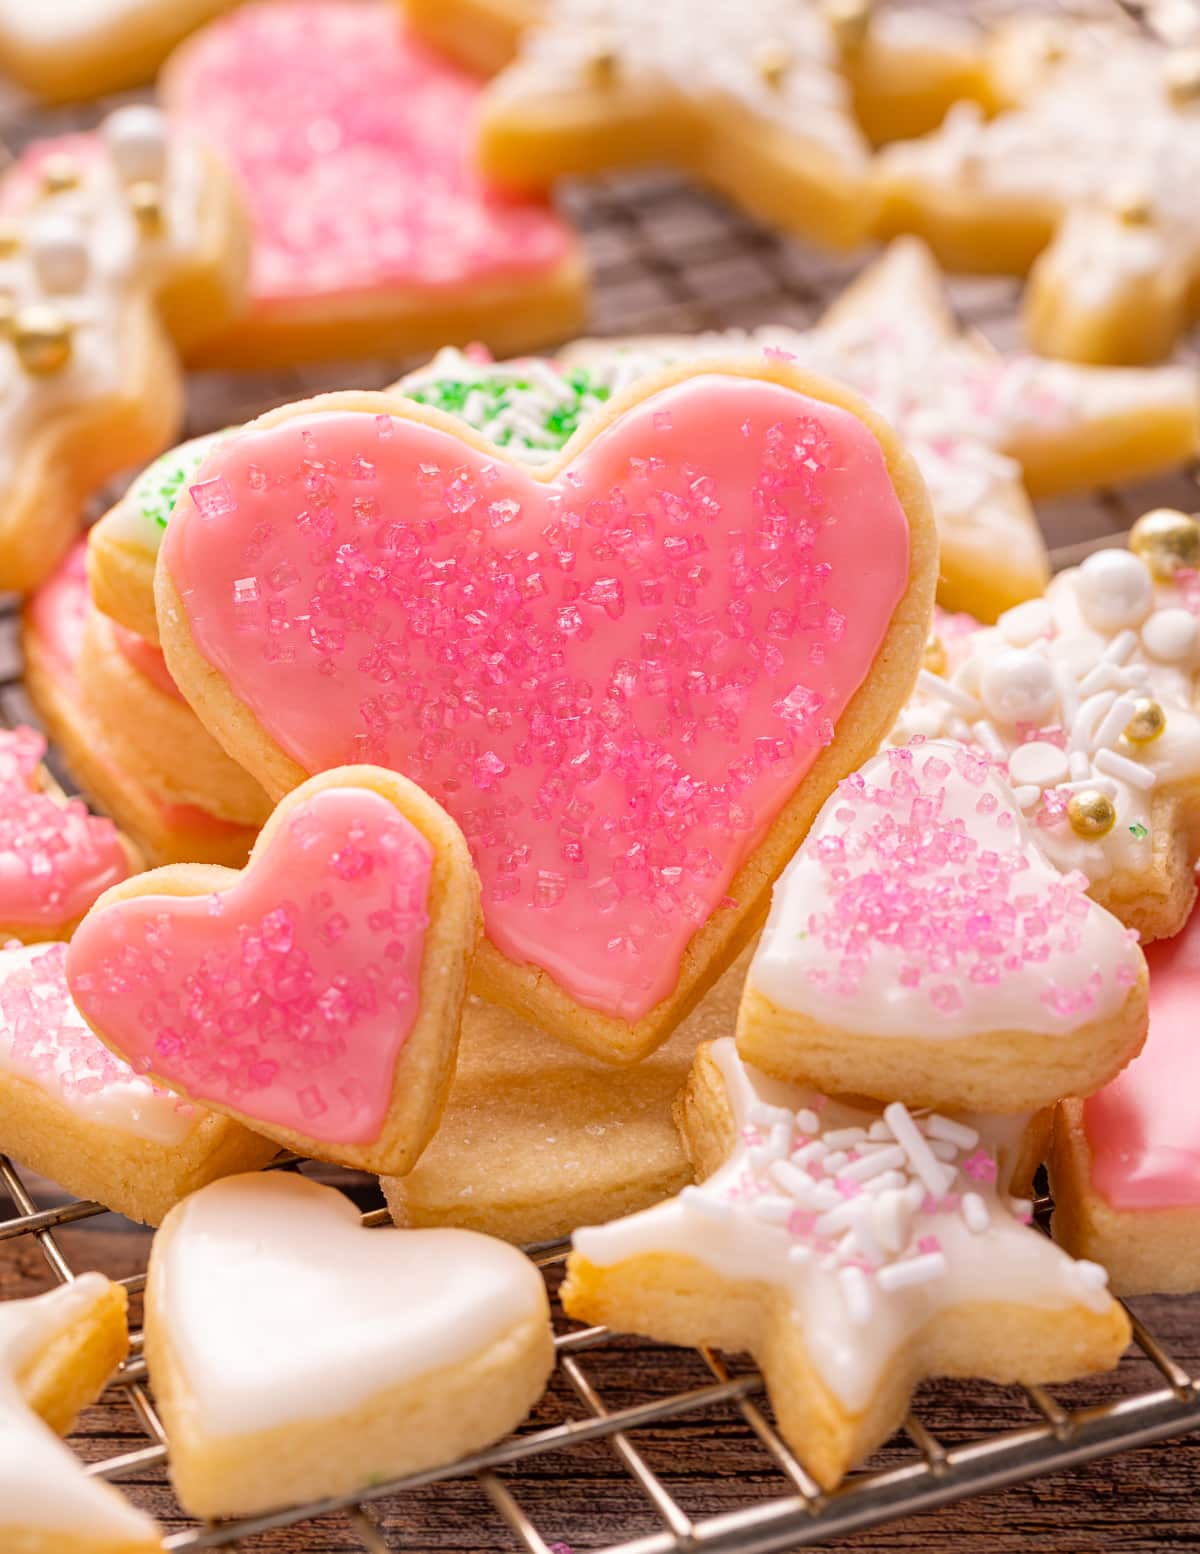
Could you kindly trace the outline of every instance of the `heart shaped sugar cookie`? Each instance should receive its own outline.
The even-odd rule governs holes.
[[[476,962],[476,989],[602,1057],[633,1060],[662,1041],[762,921],[769,887],[833,784],[876,747],[915,678],[931,613],[936,541],[920,478],[885,426],[847,392],[772,362],[673,370],[641,383],[590,421],[556,462],[534,472],[441,412],[378,395],[334,395],[269,414],[218,444],[175,509],[160,555],[156,586],[162,644],[176,683],[226,749],[276,795],[317,771],[357,758],[402,771],[441,802],[462,827],[482,882],[487,939]]]
[[[81,925],[68,949],[68,980],[77,1006],[102,1040],[143,1074],[298,1151],[371,1171],[407,1170],[436,1128],[454,1061],[467,969],[478,931],[478,888],[462,838],[452,821],[422,792],[394,773],[353,767],[314,778],[281,802],[260,835],[243,872],[203,865],[168,865],[106,892]]]
[[[1042,853],[1011,792],[986,755],[951,741],[918,742],[881,753],[839,786],[776,886],[771,911],[747,979],[738,1021],[738,1048],[745,1060],[782,1079],[812,1082],[828,1093],[1009,1113],[1038,1109],[1068,1094],[1087,1095],[1100,1088],[1139,1051],[1147,1026],[1147,973],[1136,935],[1088,897],[1083,874],[1062,875]]]
[[[523,1252],[471,1231],[366,1229],[346,1196],[299,1175],[276,1172],[228,1178],[195,1194],[173,1211],[154,1240],[146,1296],[146,1357],[169,1442],[171,1475],[182,1505],[198,1517],[247,1514],[344,1493],[444,1463],[489,1444],[517,1425],[540,1396],[554,1362],[543,1278]]]

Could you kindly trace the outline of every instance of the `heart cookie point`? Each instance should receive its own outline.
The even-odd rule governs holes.
[[[540,479],[430,411],[297,410],[218,446],[174,515],[161,552],[160,587],[174,591],[189,641],[163,641],[184,691],[215,669],[284,763],[307,773],[358,758],[402,771],[444,805],[463,828],[481,879],[490,945],[515,966],[546,973],[575,1006],[632,1025],[675,992],[687,946],[719,910],[746,910],[731,887],[838,732],[839,721],[870,674],[910,580],[910,526],[880,441],[855,413],[802,393],[782,366],[756,371],[677,375],[599,425],[565,468]],[[870,514],[870,566],[863,564],[863,526]],[[270,777],[250,742],[241,757]]]
[[[396,1068],[426,1011],[422,983],[436,902],[431,882],[439,861],[432,837],[399,808],[386,786],[409,787],[390,774],[332,773],[291,795],[274,813],[244,872],[168,869],[136,880],[116,898],[103,900],[79,929],[69,949],[68,969],[72,992],[85,1017],[130,1064],[190,1096],[241,1117],[274,1137],[334,1153],[379,1142],[393,1105]],[[458,1008],[448,992],[463,975],[464,946],[448,939],[428,1010],[433,1024],[456,1033]],[[424,1048],[421,1062],[436,1079],[443,1061],[426,1065]]]

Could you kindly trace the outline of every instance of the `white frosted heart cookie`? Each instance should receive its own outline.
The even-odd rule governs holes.
[[[86,501],[105,481],[153,456],[176,437],[182,416],[182,382],[175,353],[237,314],[247,270],[245,216],[230,178],[195,138],[169,130],[157,109],[133,105],[109,115],[98,134],[35,144],[9,169],[0,188],[0,276],[12,349],[4,356],[0,412],[0,587],[26,592],[48,575],[79,531]]]
[[[55,1436],[69,1431],[82,1408],[95,1400],[128,1350],[125,1289],[92,1272],[44,1295],[0,1303],[0,1544],[8,1554],[158,1554],[162,1544],[154,1520],[135,1509],[116,1489],[85,1472],[83,1463]]]
[[[1138,1052],[1146,1031],[1146,970],[1135,935],[1087,896],[1083,875],[1064,876],[1046,859],[1007,784],[984,755],[949,741],[929,741],[883,752],[839,785],[775,887],[771,912],[749,972],[737,1024],[741,1057],[777,1077],[835,1093],[1002,1113],[1034,1111],[1070,1094],[1091,1094],[1109,1080]]]
[[[498,1439],[522,1421],[542,1393],[553,1362],[548,1303],[541,1275],[522,1253],[498,1241],[463,1230],[366,1230],[348,1198],[296,1174],[260,1173],[219,1182],[194,1195],[170,1215],[153,1243],[146,1298],[146,1357],[167,1434],[172,1482],[185,1509],[199,1517],[246,1514],[337,1495],[452,1460]]]
[[[156,1225],[179,1198],[216,1177],[262,1166],[278,1152],[278,1146],[225,1117],[218,1116],[157,1087],[109,1051],[92,1032],[71,1000],[65,972],[65,945],[0,948],[0,1150],[82,1198],[93,1199],[133,1219]]]
[[[479,933],[478,884],[460,831],[426,794],[398,774],[371,767],[347,767],[313,778],[280,801],[241,872],[200,865],[169,865],[105,893],[76,931],[67,955],[68,981],[77,1006],[104,1042],[142,1074],[300,1153],[379,1173],[409,1170],[436,1128],[453,1068],[468,969]]]
[[[1176,934],[1186,920],[1196,891],[1193,868],[1200,843],[1200,719],[1194,709],[1195,677],[1200,658],[1196,564],[1200,557],[1200,523],[1183,513],[1158,510],[1141,518],[1131,532],[1132,551],[1102,550],[1055,578],[1045,599],[1029,601],[1000,616],[995,628],[969,633],[951,663],[933,659],[891,736],[900,745],[917,736],[949,737],[973,744],[1006,767],[1017,800],[1045,853],[1062,870],[1086,875],[1091,896],[1147,941]]]
[[[683,1129],[701,1182],[660,1206],[609,1225],[577,1231],[561,1296],[574,1317],[665,1341],[751,1351],[765,1376],[781,1433],[820,1484],[829,1489],[902,1422],[915,1384],[928,1375],[978,1376],[1003,1384],[1061,1381],[1114,1366],[1129,1340],[1129,1321],[1108,1293],[1102,1268],[1073,1261],[1030,1224],[1030,1205],[1007,1196],[1026,1120],[913,1114],[900,1103],[869,1109],[775,1082],[740,1061],[732,1040],[701,1048],[682,1106]]]

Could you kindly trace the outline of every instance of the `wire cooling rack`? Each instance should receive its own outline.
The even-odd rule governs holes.
[[[235,1523],[201,1526],[183,1516],[167,1488],[165,1439],[147,1383],[137,1330],[130,1359],[74,1438],[92,1473],[122,1484],[167,1528],[166,1548],[272,1550],[525,1549],[528,1553],[759,1554],[820,1544],[876,1525],[1200,1428],[1200,1296],[1146,1304],[1159,1337],[1132,1313],[1136,1347],[1113,1375],[1057,1389],[998,1389],[967,1383],[923,1388],[902,1432],[834,1494],[822,1494],[774,1428],[758,1372],[714,1353],[674,1350],[567,1323],[555,1302],[557,1365],[547,1396],[521,1431],[488,1452],[350,1497]],[[861,264],[807,251],[670,177],[647,173],[568,186],[562,201],[585,235],[595,274],[594,333],[630,333],[813,322]],[[127,1285],[136,1318],[150,1236],[89,1203],[70,1200],[0,1155],[0,1288],[22,1294],[96,1267]],[[1067,565],[1124,532],[1140,512],[1153,505],[1197,506],[1195,469],[1129,489],[1044,505],[1039,513],[1056,565]],[[205,431],[327,387],[386,384],[406,363],[264,375],[205,374],[189,384],[189,430]],[[971,278],[950,285],[961,319],[1005,349],[1019,345],[1013,281]],[[10,723],[32,719],[21,685],[15,605],[0,606],[0,718]],[[91,124],[110,103],[71,113],[38,114],[0,99],[0,130],[13,150],[31,136]],[[373,1181],[339,1174],[373,1227],[389,1223]],[[530,1249],[554,1296],[566,1248],[557,1245]],[[1095,1547],[1094,1526],[1082,1515],[1078,1547]]]

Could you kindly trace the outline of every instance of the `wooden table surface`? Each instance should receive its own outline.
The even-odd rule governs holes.
[[[585,231],[596,278],[592,331],[618,333],[811,322],[862,261],[835,260],[776,237],[670,178],[649,175],[573,185],[562,201]],[[1135,1554],[1200,1545],[1199,1435],[1124,1455],[849,1537],[838,1546],[865,1551],[926,1548],[958,1554],[1000,1554],[1037,1549],[1063,1554]],[[660,1527],[605,1441],[529,1461],[503,1477],[548,1543],[563,1542],[580,1551],[654,1532]],[[780,1495],[786,1488],[732,1405],[637,1432],[636,1444],[689,1516],[708,1515]],[[423,1489],[373,1507],[388,1549],[478,1551],[514,1548],[514,1539],[474,1480]],[[193,432],[223,425],[322,388],[383,385],[406,365],[395,361],[279,374],[198,375],[189,386],[189,426]],[[711,1379],[696,1356],[637,1341],[622,1341],[585,1355],[587,1372],[610,1408],[704,1384]],[[1153,504],[1196,505],[1192,473],[1045,507],[1040,514],[1051,546],[1072,548],[1116,531]],[[945,1445],[1040,1421],[1023,1393],[966,1383],[924,1386],[917,1413]],[[143,1271],[149,1234],[107,1215],[55,1233],[75,1270],[97,1266],[117,1278]],[[1001,279],[955,282],[952,293],[963,318],[1009,349],[1017,344],[1014,283]],[[1181,1365],[1200,1375],[1200,1298],[1139,1300],[1136,1309]],[[243,1549],[308,1554],[360,1549],[371,1539],[340,1515],[245,1540]],[[127,1402],[114,1392],[84,1417],[74,1443],[92,1461],[147,1443]],[[36,134],[93,123],[105,105],[41,115],[15,99],[0,101],[0,132],[13,150]],[[49,1285],[46,1261],[32,1236],[0,1241],[0,1298],[33,1293]],[[1116,1374],[1056,1392],[1071,1407],[1162,1385],[1148,1360],[1133,1356]],[[0,710],[11,720],[28,714],[18,683],[11,615],[0,623]],[[184,1525],[157,1468],[124,1483],[170,1530]],[[534,1420],[540,1427],[580,1413],[579,1405],[559,1377]],[[872,1467],[911,1460],[914,1447],[904,1437],[876,1455]],[[12,1213],[0,1186],[0,1221]]]

